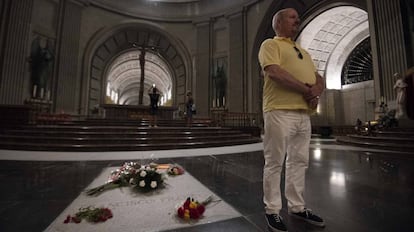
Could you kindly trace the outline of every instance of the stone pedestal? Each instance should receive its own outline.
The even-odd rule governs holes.
[[[36,111],[38,113],[50,113],[51,111],[52,101],[48,100],[32,98],[28,99],[27,98],[24,102],[25,105],[27,105],[31,106],[32,110]]]
[[[30,107],[30,118],[29,123],[36,124],[34,123],[38,123],[38,121],[41,117],[43,115],[49,115],[51,112],[52,101],[48,100],[32,98],[28,99],[27,98],[24,102],[25,105]]]

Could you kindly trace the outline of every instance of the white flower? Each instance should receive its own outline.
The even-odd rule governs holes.
[[[132,177],[129,181],[129,184],[134,185],[136,185],[135,179],[133,178]]]
[[[150,183],[151,188],[156,188],[157,186],[157,182],[155,181],[151,181],[151,185]]]
[[[139,183],[140,188],[141,187],[145,187],[145,181],[143,180],[142,179]]]
[[[145,177],[147,174],[147,172],[145,171],[141,171],[140,174],[141,177]]]
[[[147,171],[151,171],[153,169],[149,166],[145,166],[147,167],[145,168]]]

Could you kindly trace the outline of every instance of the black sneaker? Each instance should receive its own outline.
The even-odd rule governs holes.
[[[286,232],[287,230],[286,226],[285,225],[282,220],[282,217],[277,214],[266,214],[266,220],[270,230],[273,232]]]
[[[323,227],[325,226],[325,224],[322,218],[319,216],[315,214],[309,209],[305,208],[304,211],[296,213],[290,212],[289,213],[290,215],[294,217],[305,221],[313,225]]]

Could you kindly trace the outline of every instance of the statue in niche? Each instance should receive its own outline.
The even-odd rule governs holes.
[[[405,116],[405,104],[406,92],[407,84],[399,73],[395,73],[394,76],[395,79],[396,77],[396,81],[393,88],[395,89],[397,94],[396,101],[396,112],[395,116],[397,119]]]
[[[404,79],[407,86],[405,93],[406,98],[405,101],[405,112],[408,118],[412,120],[414,120],[414,106],[413,102],[414,98],[414,66],[407,70],[405,75],[405,79]]]
[[[213,79],[216,92],[215,97],[216,95],[216,99],[218,99],[218,103],[217,107],[224,107],[225,105],[226,88],[227,84],[226,76],[224,68],[224,66],[218,66],[216,71],[216,75],[213,76]]]
[[[31,47],[31,51],[29,59],[31,66],[31,81],[33,92],[32,97],[35,98],[39,97],[44,99],[44,94],[47,90],[49,80],[53,66],[54,55],[53,54],[52,45],[50,41],[40,37],[36,37],[32,42]]]

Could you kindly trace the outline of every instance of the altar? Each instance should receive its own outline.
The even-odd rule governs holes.
[[[131,119],[141,119],[150,117],[150,105],[125,105],[107,104],[103,104],[99,106],[103,109],[104,118],[109,119],[124,119],[122,120]],[[157,115],[159,119],[165,119],[170,120],[174,119],[174,114],[178,109],[178,107],[170,106],[159,106]]]

